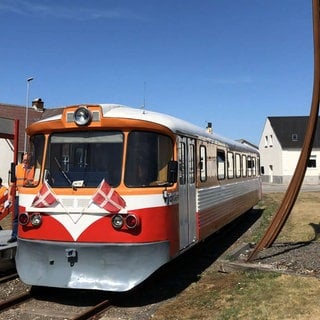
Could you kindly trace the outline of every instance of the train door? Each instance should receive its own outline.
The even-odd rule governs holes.
[[[196,178],[195,161],[195,139],[186,137],[180,136],[179,143],[179,211],[180,233],[180,249],[183,249],[193,242],[196,238],[196,193],[195,182]]]

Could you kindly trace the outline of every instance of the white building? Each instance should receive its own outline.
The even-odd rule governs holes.
[[[262,181],[271,183],[288,184],[293,176],[297,163],[299,159],[304,140],[308,120],[308,116],[292,116],[290,117],[267,117],[260,141],[259,145]],[[305,175],[304,184],[320,184],[320,167],[319,163],[320,155],[320,137],[318,127],[315,136],[312,151],[309,158],[308,165]]]

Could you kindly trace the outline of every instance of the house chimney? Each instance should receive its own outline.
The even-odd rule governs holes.
[[[39,112],[43,112],[44,110],[44,103],[41,98],[38,98],[32,101],[32,105],[33,109]]]
[[[208,133],[212,133],[212,122],[208,122],[207,125],[206,129]]]

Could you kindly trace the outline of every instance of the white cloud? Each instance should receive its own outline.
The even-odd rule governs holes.
[[[9,0],[0,0],[0,14],[11,14],[42,17],[45,18],[50,17],[63,19],[80,20],[112,19],[141,19],[141,17],[127,9],[121,8],[108,8],[105,1],[103,6],[99,8],[97,7],[93,7],[94,2],[88,1],[89,7],[85,7],[76,2],[70,2],[70,1],[57,4],[53,1]]]

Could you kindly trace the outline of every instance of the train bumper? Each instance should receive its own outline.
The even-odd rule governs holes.
[[[83,289],[90,289],[121,292],[129,290],[143,281],[162,265],[169,261],[169,241],[151,243],[135,244],[124,243],[120,244],[90,243],[78,243],[39,241],[31,241],[23,239],[19,239],[17,244],[16,267],[21,280],[25,283],[31,285],[53,287]]]

